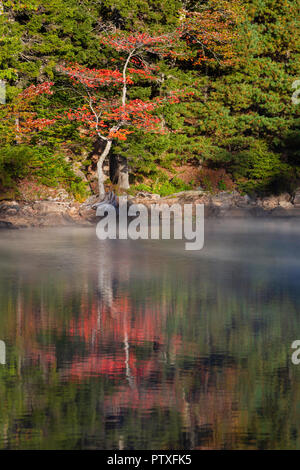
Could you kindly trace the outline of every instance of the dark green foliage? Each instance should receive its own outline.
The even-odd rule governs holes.
[[[1,149],[0,160],[0,182],[2,188],[6,188],[12,186],[16,178],[21,178],[27,176],[29,172],[28,164],[31,158],[33,153],[32,149],[27,147],[21,146],[15,147],[5,147]]]
[[[180,178],[176,177],[172,178],[172,180],[169,180],[166,175],[161,174],[157,178],[153,183],[149,184],[140,183],[135,186],[135,191],[144,191],[162,195],[163,196],[167,196],[178,192],[187,190],[192,189],[190,185],[185,184]]]
[[[15,182],[20,178],[29,177],[34,179],[38,183],[50,187],[66,186],[73,195],[77,197],[84,197],[87,193],[87,189],[85,183],[78,177],[74,173],[62,154],[51,154],[51,149],[44,147],[38,147],[21,145],[15,146],[6,146],[1,149],[0,160],[0,183],[3,190],[15,186]]]
[[[196,137],[191,136],[192,146],[198,147],[200,134],[200,157],[212,162],[218,167],[225,167],[232,175],[242,189],[254,189],[262,191],[278,191],[292,188],[299,174],[299,163],[296,146],[297,136],[296,123],[299,118],[299,107],[292,104],[292,83],[300,76],[299,33],[299,2],[287,1],[270,1],[250,0],[242,3],[245,7],[246,19],[240,26],[236,47],[239,55],[239,61],[228,70],[218,71],[207,69],[207,82],[203,80],[202,91],[203,100],[199,102],[195,113]]]
[[[137,133],[132,134],[125,143],[114,143],[113,154],[128,157],[132,183],[141,184],[146,177],[148,188],[158,190],[157,183],[167,187],[161,168],[173,171],[173,165],[198,160],[211,168],[224,168],[242,191],[276,192],[287,189],[292,191],[298,181],[300,172],[299,139],[299,106],[292,104],[292,83],[300,77],[299,0],[246,0],[242,2],[241,20],[237,26],[237,40],[232,46],[238,58],[230,65],[211,62],[195,65],[190,61],[151,58],[160,68],[158,80],[151,85],[142,81],[133,89],[131,97],[143,99],[166,94],[175,89],[187,89],[194,92],[194,97],[175,105],[168,105],[158,111],[167,134],[161,135]],[[212,4],[222,6],[222,1],[211,0],[198,2],[175,0],[163,2],[140,0],[104,0],[100,2],[91,0],[58,0],[21,2],[5,0],[4,14],[0,16],[0,79],[6,79],[8,100],[12,101],[18,90],[48,79],[55,81],[55,95],[43,99],[35,106],[38,117],[52,117],[77,105],[81,98],[75,94],[68,80],[57,71],[58,63],[77,62],[90,68],[110,67],[110,58],[117,58],[114,52],[99,45],[98,36],[104,25],[129,30],[170,31],[177,26],[181,7],[197,11]],[[64,158],[52,156],[67,154],[75,161],[81,161],[83,171],[88,171],[91,140],[80,138],[80,129],[73,124],[66,125],[61,123],[33,137],[28,144],[34,146],[35,159],[40,158],[40,169],[35,174],[48,184],[55,181],[64,182],[70,189],[74,182],[70,175],[71,165],[66,163]],[[0,104],[1,131],[0,144],[4,148],[1,153],[1,181],[7,185],[24,176],[27,154],[19,150],[7,154],[7,145],[15,145],[8,128],[13,124],[3,120]],[[166,192],[183,187],[171,182],[169,188],[159,192]],[[229,4],[236,6],[238,1],[230,0]],[[19,158],[20,162],[11,163]]]

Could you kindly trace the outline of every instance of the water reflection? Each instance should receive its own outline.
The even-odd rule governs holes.
[[[215,223],[207,228],[205,249],[197,253],[184,252],[181,242],[155,241],[98,241],[93,230],[84,229],[36,231],[15,233],[1,232],[0,249],[0,336],[6,343],[6,365],[0,367],[0,448],[56,448],[145,449],[248,448],[300,448],[299,369],[291,363],[291,344],[299,335],[299,227],[294,223],[283,230],[271,224],[261,223],[254,232],[253,225],[222,225]]]

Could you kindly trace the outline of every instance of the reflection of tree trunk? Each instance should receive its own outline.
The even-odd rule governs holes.
[[[130,345],[128,335],[128,320],[126,307],[123,312],[117,302],[115,305],[116,296],[114,295],[115,281],[116,277],[119,281],[128,282],[130,277],[130,258],[126,248],[123,252],[119,254],[123,261],[122,263],[117,265],[117,276],[114,275],[114,271],[115,267],[112,262],[113,245],[107,245],[105,249],[99,253],[98,285],[97,289],[100,300],[98,307],[98,320],[100,325],[101,312],[102,308],[108,311],[112,318],[116,318],[123,313],[123,337],[125,370],[126,378],[130,387],[134,389],[138,388],[130,366]]]
[[[135,389],[136,387],[134,377],[131,372],[130,365],[129,366],[130,354],[130,348],[128,338],[126,322],[127,319],[125,315],[124,328],[124,342],[125,358],[125,362],[126,378],[128,382],[131,389]]]
[[[18,347],[20,347],[19,340],[22,336],[22,334],[23,314],[22,316],[23,310],[22,287],[22,282],[23,281],[19,280],[18,285],[17,295],[16,316],[16,336]],[[21,355],[19,350],[17,365],[17,368],[18,376],[21,376]]]
[[[98,292],[104,305],[109,311],[111,313],[113,313],[113,305],[114,301],[113,288],[113,279],[111,270],[107,269],[105,263],[105,258],[100,266],[98,277]]]
[[[120,435],[119,440],[118,446],[118,450],[124,450],[124,439],[123,435]]]
[[[195,428],[193,416],[192,411],[190,404],[186,398],[186,394],[184,390],[183,391],[182,399],[183,403],[183,412],[182,410],[184,421],[185,426],[188,430],[190,435],[191,449],[195,449],[196,440],[195,437]]]

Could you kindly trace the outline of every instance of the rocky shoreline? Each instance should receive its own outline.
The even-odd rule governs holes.
[[[276,196],[272,196],[264,198],[252,197],[235,192],[221,192],[214,195],[201,191],[186,191],[162,198],[158,194],[139,193],[134,197],[128,195],[128,203],[142,203],[148,207],[154,204],[165,204],[169,205],[176,204],[205,204],[205,217],[210,218],[226,218],[263,217],[290,218],[300,217],[300,189],[292,196],[287,193]],[[97,201],[97,197],[93,196],[82,204],[69,200],[46,200],[30,202],[4,201],[0,202],[0,229],[13,229],[35,227],[76,226],[91,226],[97,222],[96,214],[92,206]]]

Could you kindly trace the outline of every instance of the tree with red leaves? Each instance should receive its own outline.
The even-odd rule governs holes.
[[[101,44],[112,49],[120,54],[119,60],[111,58],[112,67],[103,69],[90,69],[77,64],[72,64],[60,66],[60,71],[68,75],[75,86],[80,87],[85,101],[83,105],[74,110],[70,109],[66,114],[67,119],[77,121],[85,130],[85,134],[96,138],[98,152],[97,159],[97,168],[99,191],[100,196],[105,193],[104,184],[105,176],[103,170],[103,164],[110,152],[113,140],[126,140],[128,135],[138,129],[142,129],[146,132],[163,132],[160,120],[154,113],[158,107],[168,102],[179,102],[187,92],[170,92],[164,97],[160,96],[147,101],[139,99],[129,99],[128,88],[136,83],[137,78],[152,81],[157,80],[158,67],[149,65],[153,58],[177,60],[188,60],[194,67],[206,60],[215,60],[230,63],[232,56],[230,46],[234,37],[233,26],[236,20],[236,14],[227,7],[222,11],[207,10],[201,13],[192,13],[182,10],[178,27],[170,33],[151,35],[145,32],[134,34],[116,30],[102,34],[100,40]],[[126,158],[123,167],[119,169],[119,188],[129,189],[128,166]]]
[[[151,65],[157,59],[171,60],[173,64],[177,61],[186,60],[196,66],[202,61],[220,59],[227,62],[231,59],[229,45],[233,37],[230,31],[230,24],[234,22],[234,16],[228,13],[207,11],[204,15],[182,11],[178,27],[172,32],[153,35],[145,32],[132,33],[116,30],[103,33],[99,39],[101,45],[110,48],[119,53],[118,59],[112,58],[108,60],[110,67],[95,69],[88,68],[76,63],[60,65],[57,70],[69,77],[72,83],[81,96],[79,106],[62,113],[54,119],[38,119],[29,109],[29,103],[40,94],[52,94],[51,87],[53,83],[45,83],[37,86],[33,85],[20,94],[12,110],[12,115],[15,115],[16,135],[24,135],[34,129],[41,130],[59,119],[78,122],[82,138],[88,136],[94,138],[99,192],[101,196],[105,193],[104,183],[106,178],[103,169],[104,162],[109,154],[114,140],[125,141],[128,135],[140,129],[146,132],[167,132],[161,121],[155,113],[158,108],[168,103],[177,103],[185,96],[192,94],[184,90],[169,92],[164,96],[159,95],[148,100],[130,98],[129,88],[136,85],[139,80],[156,81],[159,69],[156,65]],[[129,189],[128,163],[126,158],[119,170],[119,188]]]
[[[2,111],[2,131],[1,140],[7,143],[11,142],[18,143],[22,143],[30,135],[35,131],[39,131],[55,123],[56,119],[38,118],[33,106],[41,95],[52,95],[53,93],[52,89],[53,83],[51,82],[44,82],[37,85],[32,85],[21,92],[8,104],[3,106]]]
[[[102,44],[108,45],[124,55],[121,59],[121,69],[89,69],[76,64],[60,66],[60,71],[68,75],[74,84],[81,87],[85,101],[84,105],[73,110],[71,109],[62,117],[79,122],[85,129],[85,135],[95,136],[101,150],[98,157],[97,168],[99,191],[100,196],[105,193],[104,183],[105,177],[103,170],[103,164],[110,151],[114,139],[126,140],[128,135],[136,129],[142,129],[146,132],[162,132],[159,118],[152,113],[166,102],[179,102],[179,96],[177,92],[171,93],[166,97],[157,97],[148,101],[128,98],[128,86],[134,85],[136,77],[148,80],[156,80],[154,75],[156,68],[148,65],[144,57],[144,53],[160,55],[166,55],[170,52],[172,39],[170,35],[151,36],[145,33],[140,33],[133,35],[126,35],[122,32],[111,35],[103,36],[101,40]],[[119,175],[119,186],[123,189],[129,189],[127,161]],[[115,89],[115,97],[107,99],[104,96],[104,88]]]

